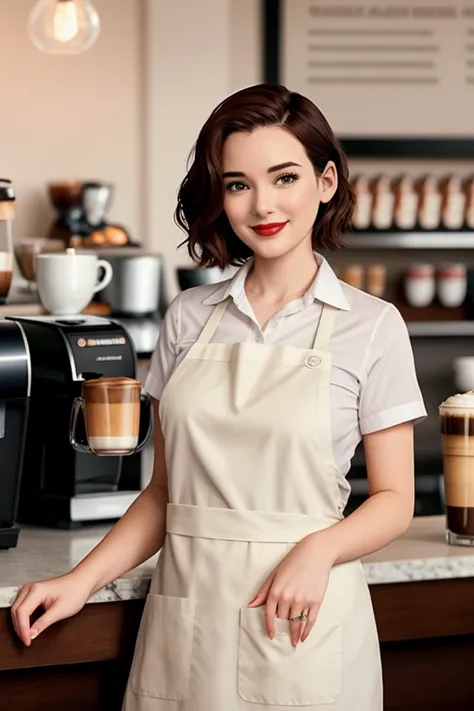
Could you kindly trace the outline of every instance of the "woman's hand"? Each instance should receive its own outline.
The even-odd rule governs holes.
[[[321,545],[317,532],[301,540],[271,573],[266,580],[254,599],[249,603],[249,607],[256,607],[265,604],[265,613],[267,633],[271,640],[274,636],[274,618],[288,619],[302,615],[308,615],[301,621],[291,621],[290,626],[292,644],[296,647],[299,641],[304,641],[308,636],[316,621],[317,615],[325,594],[331,569],[335,558],[326,547]]]
[[[26,646],[30,646],[32,640],[36,638],[42,631],[57,621],[70,617],[80,611],[87,601],[91,591],[89,584],[78,575],[70,573],[63,576],[22,586],[11,609],[13,623],[16,633]],[[38,618],[30,628],[30,617],[40,605],[46,611]]]

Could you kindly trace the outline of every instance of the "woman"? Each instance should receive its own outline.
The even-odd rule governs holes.
[[[371,600],[359,558],[389,543],[407,529],[413,513],[413,423],[426,415],[417,381],[407,330],[395,306],[341,283],[317,248],[337,248],[351,219],[354,202],[345,158],[325,118],[309,100],[280,86],[258,85],[236,92],[214,110],[199,134],[192,165],[180,188],[176,218],[186,232],[189,252],[200,266],[240,266],[231,280],[187,290],[170,303],[145,385],[155,402],[155,461],[152,482],[101,543],[76,568],[62,578],[23,587],[12,610],[18,634],[30,645],[30,614],[42,602],[48,610],[33,626],[36,634],[54,622],[80,610],[90,594],[161,549],[144,611],[124,701],[123,711],[238,711],[289,706],[319,709],[381,711],[382,689],[379,647]],[[346,476],[354,450],[363,437],[371,497],[346,519],[343,514],[349,491]]]

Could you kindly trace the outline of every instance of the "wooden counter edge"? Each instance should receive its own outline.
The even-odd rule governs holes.
[[[144,603],[143,599],[87,604],[79,614],[51,626],[27,648],[18,639],[14,631],[9,608],[0,608],[0,670],[91,662],[111,661],[132,654]],[[425,640],[474,634],[474,578],[369,585],[381,644],[400,641]]]
[[[113,661],[132,654],[144,604],[144,599],[87,604],[78,614],[52,625],[27,647],[18,638],[13,627],[10,608],[0,608],[0,670],[94,662]]]

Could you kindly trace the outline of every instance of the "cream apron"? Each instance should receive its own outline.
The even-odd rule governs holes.
[[[122,711],[267,711],[284,707],[339,711],[382,711],[382,682],[378,639],[369,592],[360,561],[334,566],[316,624],[305,642],[292,647],[288,620],[276,619],[276,638],[269,640],[264,627],[264,606],[253,609],[247,607],[268,575],[300,539],[311,533],[337,523],[342,517],[331,442],[329,397],[331,358],[328,348],[336,310],[324,305],[313,349],[245,343],[209,343],[229,300],[217,304],[199,338],[166,384],[160,403],[160,417],[164,434],[170,501],[167,511],[167,533],[145,604]]]

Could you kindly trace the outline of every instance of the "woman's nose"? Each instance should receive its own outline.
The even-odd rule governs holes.
[[[270,196],[266,191],[255,191],[254,196],[253,211],[254,215],[263,218],[275,212],[275,209],[271,201]]]

